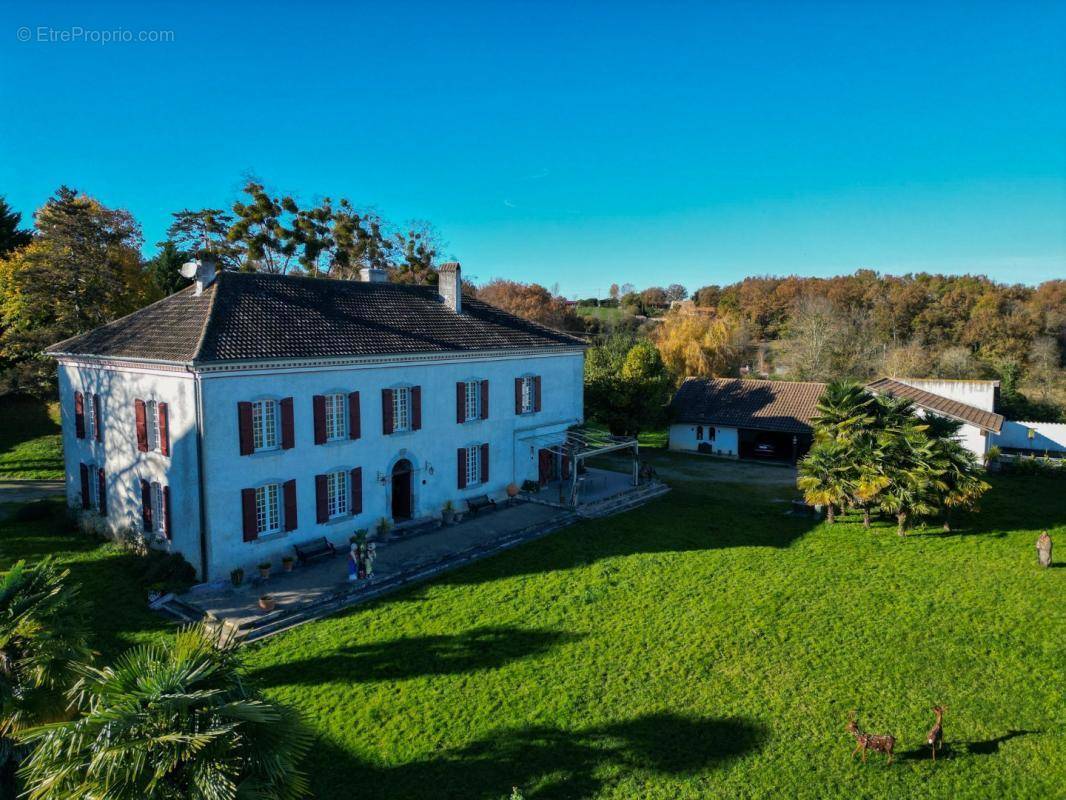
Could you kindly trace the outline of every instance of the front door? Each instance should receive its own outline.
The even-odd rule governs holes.
[[[391,480],[392,500],[391,505],[393,521],[404,521],[410,519],[412,514],[412,467],[409,461],[402,459],[393,466]]]
[[[538,472],[539,482],[541,486],[547,485],[551,478],[552,466],[554,461],[552,452],[547,449],[540,449],[538,456]]]

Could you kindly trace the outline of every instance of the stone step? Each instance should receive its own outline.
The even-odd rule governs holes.
[[[638,507],[669,492],[671,487],[661,483],[656,483],[643,486],[637,489],[621,493],[578,508],[578,512],[583,518],[594,519],[612,515]]]

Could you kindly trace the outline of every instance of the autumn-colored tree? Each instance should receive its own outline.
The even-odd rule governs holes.
[[[746,345],[743,328],[735,318],[672,312],[667,315],[656,336],[655,341],[665,365],[678,381],[694,376],[707,377],[723,376],[733,373],[746,353]]]
[[[518,316],[555,328],[565,330],[582,330],[581,320],[567,305],[563,298],[555,296],[544,287],[535,283],[527,284],[501,279],[496,279],[478,288],[477,298]]]

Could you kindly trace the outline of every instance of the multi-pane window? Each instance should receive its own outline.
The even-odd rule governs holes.
[[[158,405],[156,401],[149,401],[145,404],[146,412],[146,422],[149,450],[154,451],[160,451],[160,439],[159,420]]]
[[[254,450],[266,450],[275,449],[279,446],[278,437],[277,403],[273,400],[260,400],[252,403],[253,443]]]
[[[165,512],[163,490],[161,484],[154,481],[151,485],[151,499],[152,527],[155,533],[165,534]]]
[[[328,514],[331,519],[347,515],[349,511],[348,473],[344,471],[331,472],[326,475]]]
[[[535,405],[535,379],[531,376],[522,377],[522,413],[530,413],[534,411]]]
[[[480,381],[472,380],[465,382],[465,408],[464,419],[468,421],[473,420],[480,419],[481,415],[481,385]]]
[[[471,486],[481,483],[481,449],[480,445],[475,445],[470,447],[466,448],[466,486]]]
[[[99,487],[99,468],[93,465],[88,465],[88,483],[89,503],[90,507],[99,510],[100,506]]]
[[[85,394],[85,417],[86,425],[85,429],[90,439],[95,438],[97,426],[96,411],[96,396],[92,394]]]
[[[393,431],[397,432],[401,432],[410,430],[410,411],[411,407],[410,396],[410,388],[406,387],[393,389]]]
[[[256,514],[257,532],[261,535],[280,531],[281,527],[280,500],[280,488],[278,484],[269,484],[256,489]]]
[[[326,436],[328,441],[341,440],[347,438],[347,422],[346,395],[339,393],[325,396],[325,408]]]

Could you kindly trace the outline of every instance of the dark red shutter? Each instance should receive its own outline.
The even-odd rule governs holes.
[[[354,516],[362,513],[363,507],[362,472],[362,467],[352,469],[350,474],[351,490],[351,511]]]
[[[393,407],[393,389],[382,389],[382,405],[383,433],[386,435],[392,434],[394,430]]]
[[[360,399],[359,392],[351,392],[348,396],[349,434],[349,438],[353,440],[359,439],[361,435],[361,422]]]
[[[254,453],[253,418],[252,402],[238,402],[237,406],[238,414],[239,446],[240,455],[248,455]]]
[[[456,383],[456,422],[461,424],[465,422],[466,383],[461,381]]]
[[[481,396],[480,400],[481,404],[481,419],[484,420],[489,418],[489,382],[487,379],[481,381]]]
[[[484,443],[481,445],[480,472],[481,470],[480,480],[482,484],[486,484],[489,479],[489,447],[488,443]]]
[[[146,406],[144,401],[140,399],[135,399],[135,419],[136,427],[137,449],[141,452],[148,452],[148,447],[147,423],[146,414]]]
[[[458,489],[465,489],[467,481],[466,470],[466,448],[459,448],[457,452],[457,463]]]
[[[523,378],[515,378],[515,411],[516,415],[520,415],[522,411]]]
[[[258,536],[256,498],[256,490],[252,488],[241,489],[243,532],[243,541],[247,542],[255,540]]]
[[[98,501],[99,513],[103,516],[107,516],[106,481],[105,472],[101,469],[97,471],[98,483]]]
[[[88,465],[82,462],[79,466],[80,472],[81,498],[82,509],[90,509],[90,490]]]
[[[421,386],[413,386],[410,391],[412,430],[416,431],[421,429]]]
[[[541,386],[541,376],[534,376],[534,412],[540,412],[542,407],[541,401],[542,397]]]
[[[314,445],[320,445],[325,443],[327,439],[326,420],[326,400],[325,396],[319,395],[314,395],[312,399],[313,415],[314,441]]]
[[[143,530],[146,532],[152,531],[153,524],[151,500],[151,485],[147,480],[141,479],[142,521]]]
[[[315,476],[316,510],[316,519],[317,523],[323,523],[329,520],[328,503],[327,476],[323,474]]]
[[[170,456],[169,437],[169,428],[168,407],[166,402],[160,402],[158,405],[158,417],[159,427],[160,449],[161,455]]]
[[[79,391],[75,391],[74,396],[74,409],[75,431],[77,438],[85,438],[84,401],[84,395]]]
[[[293,531],[297,526],[296,480],[288,480],[283,484],[284,504],[284,527],[286,531]]]
[[[165,534],[168,540],[173,541],[170,493],[169,486],[164,486],[162,490],[163,495],[164,527]]]
[[[293,397],[287,397],[280,400],[281,426],[282,439],[281,443],[282,449],[292,449],[294,446],[294,420]]]
[[[93,436],[98,441],[102,441],[101,414],[101,408],[100,399],[98,394],[93,394],[92,398],[94,414],[94,427]]]
[[[562,479],[567,480],[570,476],[570,457],[567,455],[562,455]]]

